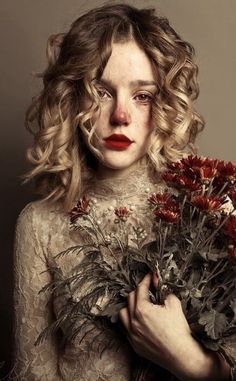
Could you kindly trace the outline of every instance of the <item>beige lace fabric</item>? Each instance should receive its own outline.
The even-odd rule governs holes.
[[[34,344],[40,333],[55,320],[69,296],[67,292],[53,299],[49,292],[38,293],[52,279],[50,268],[56,265],[60,267],[66,279],[77,261],[79,263],[82,257],[65,256],[55,260],[55,255],[83,241],[78,231],[71,230],[68,215],[61,211],[60,203],[52,204],[37,201],[29,204],[22,211],[17,221],[15,241],[15,359],[13,372],[10,378],[19,381],[111,381],[131,381],[134,364],[137,359],[132,349],[126,340],[121,341],[114,331],[114,337],[120,345],[119,349],[112,347],[107,349],[101,354],[95,345],[91,351],[91,344],[94,340],[94,333],[89,334],[82,342],[80,333],[74,342],[68,342],[62,349],[59,337],[50,337],[37,346]],[[151,233],[148,227],[150,223],[147,216],[145,203],[148,193],[157,191],[157,187],[145,171],[139,170],[127,180],[93,180],[86,190],[86,195],[97,203],[98,216],[104,229],[115,229],[115,225],[111,216],[112,209],[117,206],[127,206],[133,208],[132,221],[145,227],[149,238]],[[152,381],[173,380],[172,376],[166,371],[153,367],[143,380]],[[236,357],[235,342],[233,339],[227,348],[231,355]]]

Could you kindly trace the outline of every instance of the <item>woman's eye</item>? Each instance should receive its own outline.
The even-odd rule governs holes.
[[[147,104],[145,103],[149,103],[153,100],[153,96],[150,95],[145,93],[141,93],[143,94],[139,94],[134,97],[140,102],[143,103]]]
[[[110,97],[110,95],[106,90],[102,89],[97,89],[98,96],[102,99],[106,99]]]

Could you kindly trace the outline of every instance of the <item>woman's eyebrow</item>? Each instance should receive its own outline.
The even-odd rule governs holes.
[[[129,84],[131,87],[140,86],[153,86],[158,87],[158,85],[155,81],[149,80],[137,79],[139,80],[130,81]],[[113,88],[115,87],[112,81],[100,78],[101,79],[97,79],[94,81],[96,85],[97,84],[104,85]]]
[[[155,81],[149,80],[144,80],[140,79],[138,80],[132,81],[130,82],[131,86],[137,86],[135,85],[144,86],[154,86],[158,87],[157,83]]]

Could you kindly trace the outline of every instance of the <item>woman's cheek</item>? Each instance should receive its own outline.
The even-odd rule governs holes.
[[[150,104],[146,105],[140,105],[138,111],[140,121],[141,119],[145,125],[150,125],[150,124],[152,117],[152,108]]]

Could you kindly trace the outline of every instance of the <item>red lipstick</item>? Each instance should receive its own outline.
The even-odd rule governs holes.
[[[133,142],[129,138],[122,134],[113,134],[106,138],[104,138],[105,144],[106,147],[110,149],[119,150],[124,150],[128,148]]]

